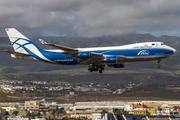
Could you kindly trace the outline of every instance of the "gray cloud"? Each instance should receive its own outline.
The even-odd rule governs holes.
[[[14,27],[21,31],[24,33],[31,33],[31,35],[39,34],[45,31],[44,33],[48,34],[47,30],[51,33],[73,35],[77,35],[85,37],[91,37],[115,35],[119,35],[125,33],[130,33],[140,31],[152,32],[157,31],[171,31],[178,29],[180,26],[180,10],[179,8],[180,4],[180,0],[128,0],[79,0],[41,0],[37,1],[33,0],[29,1],[25,0],[14,0],[16,1],[8,0],[0,0],[0,23],[1,21],[0,30],[1,36],[5,36],[4,28],[10,27]]]

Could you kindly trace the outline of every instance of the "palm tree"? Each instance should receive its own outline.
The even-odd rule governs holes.
[[[123,110],[117,110],[113,113],[118,114],[119,114],[123,112]]]
[[[106,114],[104,113],[108,113],[108,111],[104,110],[103,110],[101,112],[101,118]]]
[[[63,106],[62,108],[56,111],[56,113],[57,117],[61,117],[64,116],[65,113],[64,108]]]
[[[128,114],[128,111],[126,111],[123,109],[122,108],[121,113]]]
[[[33,120],[34,118],[35,120],[35,113],[33,113],[31,115]]]
[[[28,112],[26,115],[29,119],[30,120],[31,118],[31,113]]]
[[[15,111],[11,114],[17,116],[19,113],[19,111]]]
[[[41,115],[39,111],[36,115],[38,118],[41,118]]]
[[[56,114],[56,110],[53,110],[51,114],[53,115],[54,119],[55,120]]]
[[[57,117],[59,117],[60,111],[58,111],[60,110],[56,111]]]
[[[60,110],[62,110],[60,111],[64,110],[64,108],[63,106]]]

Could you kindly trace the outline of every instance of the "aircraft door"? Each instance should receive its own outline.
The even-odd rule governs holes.
[[[155,47],[158,47],[158,43],[154,44],[157,46]]]

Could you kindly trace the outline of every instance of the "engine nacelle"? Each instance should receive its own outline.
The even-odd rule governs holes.
[[[107,66],[109,67],[120,68],[124,68],[125,64],[123,63],[119,63],[121,64],[113,64]]]
[[[125,64],[123,63],[119,63],[121,64],[114,64],[114,68],[124,68]]]
[[[90,52],[80,52],[79,55],[80,58],[90,58]]]
[[[106,57],[106,62],[109,63],[116,63],[117,61],[117,57],[115,56],[110,56]]]

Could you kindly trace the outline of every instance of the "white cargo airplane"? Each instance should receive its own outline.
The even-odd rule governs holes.
[[[163,44],[162,42],[148,42],[132,44],[120,46],[103,47],[83,48],[72,48],[54,44],[45,42],[41,39],[39,41],[43,44],[56,48],[58,50],[49,50],[41,49],[26,37],[19,32],[14,28],[7,28],[6,31],[13,47],[14,51],[5,50],[5,52],[11,54],[11,57],[14,58],[28,60],[48,63],[62,65],[88,65],[88,69],[90,72],[97,71],[101,74],[104,69],[105,65],[116,68],[124,68],[126,62],[127,63],[134,62],[138,62],[153,61],[158,60],[157,68],[161,67],[160,66],[159,61],[160,63],[161,59],[167,58],[175,54],[176,50],[173,48]]]

